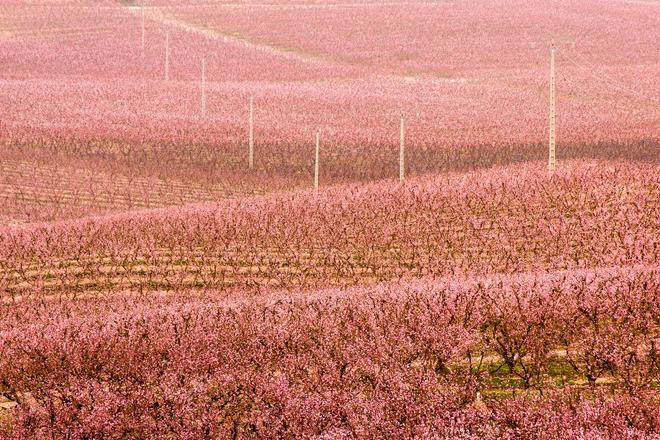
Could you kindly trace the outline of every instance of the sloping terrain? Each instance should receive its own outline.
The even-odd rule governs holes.
[[[100,214],[214,201],[248,194],[237,187],[205,186],[200,183],[135,176],[117,175],[87,168],[57,166],[56,164],[44,165],[35,162],[3,160],[0,166],[0,224],[32,223],[83,217],[95,214]]]
[[[657,166],[606,162],[566,162],[558,174],[549,177],[542,164],[520,165],[470,173],[415,179],[399,184],[389,181],[369,185],[336,187],[318,192],[287,193],[208,204],[5,229],[0,232],[0,281],[5,292],[14,295],[35,292],[68,293],[109,290],[233,286],[306,286],[341,285],[426,275],[499,273],[652,263],[658,259],[660,191]]]

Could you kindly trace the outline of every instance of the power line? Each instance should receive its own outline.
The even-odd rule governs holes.
[[[611,87],[630,94],[640,98],[647,99],[656,103],[660,103],[660,99],[640,93],[633,89],[631,89],[617,83],[617,79],[614,78],[601,71],[599,77],[591,72],[597,71],[597,67],[585,61],[583,65],[563,52],[559,55],[565,59],[586,72],[590,77],[595,79],[603,85],[608,85]],[[604,82],[603,78],[604,78],[610,82]],[[584,64],[588,64],[588,66]]]

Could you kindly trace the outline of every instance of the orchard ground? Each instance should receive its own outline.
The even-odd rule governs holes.
[[[0,437],[9,439],[240,438],[652,439],[660,436],[659,356],[660,324],[660,99],[659,8],[657,2],[552,0],[495,2],[361,1],[182,2],[146,0],[144,11],[136,1],[6,1],[0,14]],[[557,171],[548,173],[549,53],[554,40],[557,77]],[[248,168],[249,102],[254,101],[254,168]],[[400,119],[405,120],[404,181],[399,181]],[[313,189],[317,130],[321,139],[318,192]]]

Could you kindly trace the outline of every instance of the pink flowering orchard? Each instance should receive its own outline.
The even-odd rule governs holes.
[[[660,70],[660,4],[651,0],[450,1],[340,0],[333,1],[3,0],[0,5],[0,439],[525,439],[660,439]]]

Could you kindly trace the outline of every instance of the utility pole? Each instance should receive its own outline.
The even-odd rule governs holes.
[[[399,161],[399,180],[402,181],[404,180],[405,158],[405,131],[404,120],[405,119],[401,118],[400,123],[400,138]]]
[[[317,130],[316,137],[315,163],[314,174],[314,187],[315,191],[318,191],[319,183],[319,167],[320,145],[320,130]]]
[[[206,95],[205,64],[206,66],[205,58],[202,58],[201,84],[201,110],[202,116],[205,116],[206,110]]]
[[[249,102],[249,169],[253,169],[254,163],[254,116],[253,112],[254,110],[253,101],[253,97],[250,97]]]
[[[141,45],[142,55],[144,55],[145,47],[145,9],[144,0],[141,0]]]
[[[170,34],[169,29],[166,33],[165,50],[165,81],[169,81],[169,72],[170,50]]]
[[[553,44],[550,57],[550,91],[549,114],[549,148],[548,171],[553,174],[556,170],[556,135],[555,131],[556,127],[556,88],[555,65],[555,49]]]

